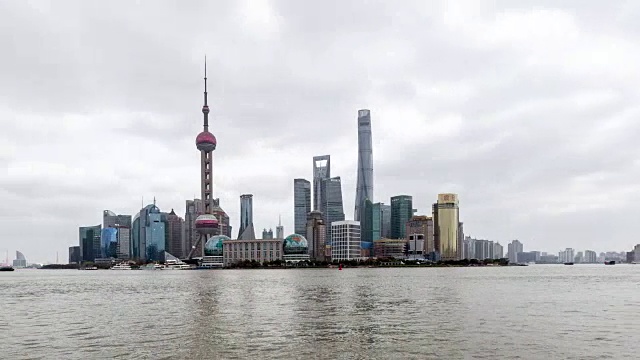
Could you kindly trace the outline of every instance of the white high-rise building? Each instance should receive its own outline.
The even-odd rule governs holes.
[[[574,262],[575,253],[574,249],[570,248],[566,248],[564,251],[560,251],[558,257],[559,257],[559,261],[563,263],[567,263]]]
[[[331,223],[331,257],[332,261],[351,260],[355,260],[361,258],[361,245],[360,222],[351,220],[346,220],[344,221],[338,221]]]
[[[597,261],[597,254],[595,251],[589,250],[585,250],[584,255],[584,262],[587,263],[596,263]]]
[[[513,264],[517,264],[518,262],[518,258],[517,254],[523,252],[523,244],[518,240],[514,240],[509,244],[508,245],[508,251],[507,255],[508,255],[509,262]]]

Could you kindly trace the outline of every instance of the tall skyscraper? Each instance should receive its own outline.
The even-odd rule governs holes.
[[[202,108],[203,118],[203,130],[196,138],[196,145],[201,154],[201,198],[203,203],[204,213],[196,218],[195,223],[196,230],[199,236],[197,240],[188,253],[188,258],[191,259],[194,253],[204,254],[204,245],[210,237],[218,231],[218,220],[213,213],[214,204],[213,191],[213,170],[212,155],[217,146],[217,139],[209,130],[209,126],[208,115],[210,111],[208,106],[207,91],[206,58],[205,59],[204,84],[204,104]]]
[[[374,236],[374,219],[373,215],[374,205],[367,197],[364,201],[359,211],[360,215],[361,233],[361,243],[372,243],[365,246],[370,246],[372,249],[372,244]]]
[[[101,236],[101,252],[99,257],[104,259],[109,258],[117,258],[117,250],[118,244],[117,237],[118,229],[114,227],[108,227],[102,229]]]
[[[197,257],[202,257],[204,254],[204,247],[205,243],[199,243],[199,248],[195,250],[195,248],[199,235],[196,230],[195,223],[197,217],[203,213],[203,203],[201,199],[196,199],[192,200],[186,200],[185,205],[185,212],[184,237],[182,249],[183,256],[186,257],[193,250],[192,256]]]
[[[343,205],[341,186],[341,177],[334,177],[327,179],[323,179],[321,189],[321,203],[324,210],[323,213],[325,223],[328,229],[327,240],[331,241],[331,229],[330,224],[337,221],[344,221],[345,217]]]
[[[162,220],[162,214],[160,210],[155,204],[155,199],[154,204],[150,204],[144,207],[134,218],[133,234],[134,243],[133,247],[137,249],[137,253],[133,255],[140,260],[147,261],[164,261],[165,243],[165,224]]]
[[[458,236],[459,226],[459,217],[458,198],[456,194],[439,194],[437,203],[433,205],[434,235],[434,242],[440,254],[441,260],[459,260],[462,255],[462,245]]]
[[[253,204],[252,200],[253,196],[252,194],[244,194],[240,196],[240,206],[240,227],[238,235],[238,239],[247,240],[255,240],[255,232],[253,224]]]
[[[315,210],[308,213],[307,217],[306,230],[305,234],[308,242],[310,258],[317,261],[326,261],[326,245],[327,247],[326,238],[327,232],[322,213],[316,210]]]
[[[360,230],[360,223],[356,221],[349,220],[345,221],[336,221],[331,224],[332,233],[331,256],[332,261],[349,260],[353,260],[361,257]]]
[[[325,213],[322,200],[323,180],[330,178],[330,155],[324,155],[322,156],[317,156],[313,157],[313,210],[320,210],[323,214]]]
[[[367,200],[373,203],[373,171],[372,148],[372,139],[370,111],[366,109],[358,110],[358,156],[356,193],[354,217],[354,221],[361,221],[362,215],[365,205],[365,201]]]
[[[90,261],[91,262],[95,261],[95,259],[100,257],[101,251],[101,233],[102,225],[95,225],[97,226],[79,227],[79,242],[81,257],[81,261],[84,262]]]
[[[183,228],[184,224],[184,220],[175,213],[173,208],[170,213],[162,213],[162,220],[165,224],[165,248],[168,253],[178,258],[183,258],[187,255],[183,253],[184,246],[183,240],[184,236],[184,232]]]
[[[108,234],[112,237],[109,241],[113,242],[111,251],[106,251],[103,247],[103,256],[109,253],[108,257],[112,257],[122,259],[129,259],[131,256],[131,250],[132,215],[117,215],[113,212],[109,210],[103,210],[103,235],[106,228],[113,228],[117,231],[109,231]],[[103,245],[107,243],[103,237],[102,241]]]
[[[372,241],[378,240],[382,238],[390,238],[391,220],[391,206],[383,203],[376,203],[372,205]]]
[[[390,198],[391,205],[391,232],[390,237],[394,239],[406,239],[405,233],[406,227],[406,223],[413,217],[413,210],[412,197],[408,195],[399,195]]]
[[[299,179],[294,179],[294,231],[298,234],[303,234],[306,230],[307,215],[311,210],[311,185],[309,181],[305,179],[297,178]]]
[[[218,229],[212,235],[224,235],[231,238],[232,231],[232,227],[230,224],[230,219],[228,215],[220,206],[220,199],[215,197],[212,212],[218,221]]]
[[[518,253],[520,253],[524,252],[523,249],[523,244],[518,240],[513,240],[512,242],[508,244],[508,249],[507,256],[509,260],[509,262],[513,264],[517,264],[518,262]]]

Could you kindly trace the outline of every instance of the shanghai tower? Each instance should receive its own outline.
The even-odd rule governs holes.
[[[371,122],[370,111],[366,109],[358,110],[358,154],[357,177],[356,194],[355,205],[354,220],[361,221],[362,214],[367,200],[373,203],[373,171],[372,148]]]

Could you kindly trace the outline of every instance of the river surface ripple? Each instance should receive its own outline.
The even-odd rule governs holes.
[[[405,359],[638,359],[640,355],[640,265],[578,265],[572,266],[538,265],[526,267],[363,269],[235,270],[201,271],[123,271],[21,270],[0,274],[0,358],[19,359]]]

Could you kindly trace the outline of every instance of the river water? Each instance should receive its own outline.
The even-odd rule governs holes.
[[[640,359],[640,265],[578,265],[572,266],[538,265],[530,267],[351,269],[173,271],[122,271],[22,270],[0,273],[0,358],[19,359],[404,359]]]

